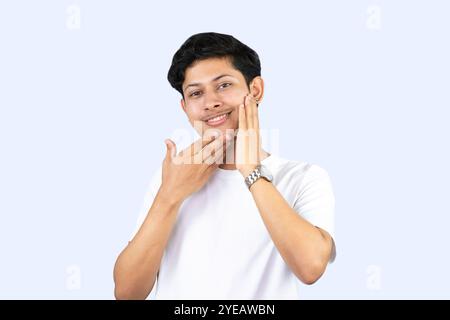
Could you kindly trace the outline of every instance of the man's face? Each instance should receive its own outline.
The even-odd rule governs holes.
[[[182,106],[188,117],[191,124],[201,136],[211,130],[219,130],[224,134],[228,128],[228,131],[237,129],[239,116],[238,111],[239,105],[243,103],[245,95],[250,93],[244,77],[241,72],[235,69],[227,58],[212,58],[204,60],[198,61],[186,69],[184,82],[182,87],[185,99],[181,101]],[[209,119],[213,117],[217,117],[214,119]]]

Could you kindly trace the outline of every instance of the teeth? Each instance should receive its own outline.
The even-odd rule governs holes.
[[[227,116],[227,114],[223,114],[225,115],[218,116],[214,118],[208,120],[208,122],[213,122],[221,120]]]

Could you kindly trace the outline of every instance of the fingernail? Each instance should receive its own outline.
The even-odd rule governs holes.
[[[226,138],[227,141],[231,140],[231,138],[232,138],[230,134],[226,134],[225,138]]]

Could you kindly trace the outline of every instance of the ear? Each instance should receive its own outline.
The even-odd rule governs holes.
[[[181,106],[184,112],[186,113],[186,107],[184,99],[182,98],[180,101]]]
[[[250,84],[250,92],[255,99],[258,100],[259,104],[262,101],[264,93],[264,83],[263,79],[259,76],[258,76],[254,78]]]

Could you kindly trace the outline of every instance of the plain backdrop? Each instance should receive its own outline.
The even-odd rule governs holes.
[[[164,139],[176,135],[177,130],[191,130],[179,104],[180,96],[165,79],[173,54],[191,34],[208,31],[231,34],[257,51],[261,59],[266,88],[264,100],[259,109],[261,127],[279,133],[278,155],[286,158],[318,164],[327,170],[332,180],[336,198],[336,227],[337,259],[315,285],[301,287],[303,299],[345,299],[450,298],[449,226],[450,222],[449,186],[450,54],[450,5],[448,1],[365,1],[158,1],[61,1],[1,0],[0,10],[0,298],[48,299],[113,299],[112,271],[115,260],[133,231],[149,180],[165,155]]]

